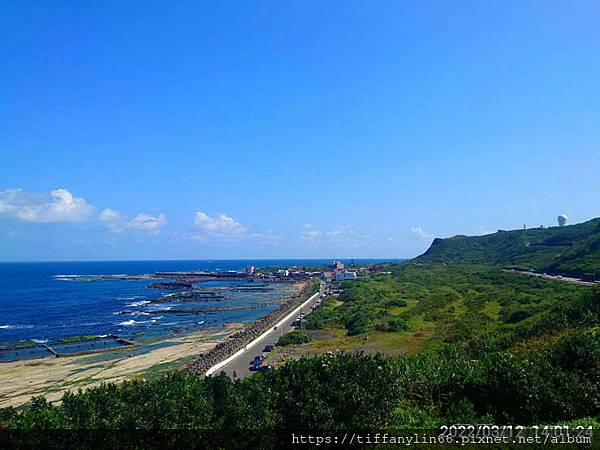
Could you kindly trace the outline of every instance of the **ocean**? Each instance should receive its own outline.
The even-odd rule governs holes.
[[[85,335],[100,335],[113,334],[142,342],[172,335],[193,332],[208,328],[220,327],[229,322],[251,322],[277,308],[279,303],[293,292],[288,284],[277,284],[274,289],[264,292],[245,292],[227,291],[227,301],[202,302],[201,308],[232,306],[246,306],[250,308],[197,314],[165,312],[174,308],[189,308],[190,304],[164,302],[156,303],[150,302],[172,292],[150,289],[146,286],[157,280],[126,280],[80,281],[69,276],[125,274],[136,275],[167,271],[188,271],[241,270],[250,265],[259,267],[326,264],[328,260],[216,260],[212,261],[134,261],[76,262],[0,263],[0,343],[7,344],[30,340],[41,342],[54,342],[62,338]],[[197,286],[226,288],[229,282],[204,282]],[[356,260],[357,263],[380,262],[385,260]]]

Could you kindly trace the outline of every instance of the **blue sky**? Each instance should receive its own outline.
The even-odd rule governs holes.
[[[561,212],[577,223],[599,215],[600,131],[600,6],[598,2],[511,1],[217,2],[149,2],[1,1],[0,10],[0,260],[42,260],[317,257],[411,257],[425,250],[433,238],[553,223]]]

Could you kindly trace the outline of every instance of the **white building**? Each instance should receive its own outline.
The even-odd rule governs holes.
[[[344,271],[336,271],[335,274],[335,280],[338,281],[355,280],[357,279],[357,275],[356,271],[353,271],[348,270]]]

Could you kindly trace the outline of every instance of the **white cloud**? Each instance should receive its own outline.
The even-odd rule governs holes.
[[[309,223],[303,224],[303,228],[300,233],[300,238],[302,242],[309,243],[314,243],[316,239],[323,235],[321,230],[313,228],[313,226]]]
[[[103,209],[100,213],[96,215],[96,207],[88,203],[82,197],[76,197],[66,189],[57,189],[47,193],[32,193],[17,189],[0,190],[0,217],[5,216],[28,222],[36,223],[81,222],[91,219],[102,222],[110,233],[119,233],[125,230],[137,230],[155,234],[159,233],[166,223],[166,218],[164,214],[157,216],[145,213],[139,213],[130,220],[124,219],[121,213],[115,210],[108,208]]]
[[[327,236],[334,238],[348,238],[352,237],[356,234],[354,229],[347,227],[341,226],[327,232],[326,233]]]
[[[26,192],[21,189],[9,189],[4,191],[0,191],[0,215],[4,215],[28,222],[37,223],[80,222],[84,221],[94,214],[95,210],[95,206],[88,204],[82,197],[74,197],[67,189],[57,189],[47,193],[32,193]]]
[[[101,222],[103,222],[109,232],[115,234],[123,232],[127,230],[146,232],[150,234],[158,234],[165,225],[166,223],[166,218],[164,214],[156,216],[146,213],[139,213],[129,220],[125,219],[120,212],[107,208],[102,210],[98,217]]]
[[[378,238],[370,234],[357,233],[353,228],[346,226],[338,226],[332,229],[324,231],[314,227],[309,222],[303,225],[299,236],[300,242],[307,245],[322,244],[349,247],[357,247],[365,245],[369,242],[372,242]]]
[[[158,233],[162,227],[166,224],[166,218],[164,214],[160,214],[158,217],[145,213],[138,213],[133,219],[126,224],[127,228],[137,230],[148,231],[154,233]]]
[[[121,214],[117,211],[107,208],[103,210],[102,210],[99,216],[99,219],[104,222],[116,222],[121,220],[122,219]]]
[[[100,221],[104,223],[110,233],[118,233],[122,232],[124,227],[123,220],[121,214],[117,211],[107,208],[102,210],[99,216]]]
[[[193,240],[204,242],[233,242],[250,241],[265,244],[275,244],[282,240],[282,236],[275,234],[270,230],[263,232],[256,232],[252,231],[245,225],[239,222],[232,217],[226,214],[219,214],[214,217],[200,211],[195,213],[193,224],[195,231],[188,233],[177,234],[177,236],[186,237]]]
[[[411,231],[421,238],[426,239],[432,239],[435,237],[434,236],[428,233],[421,227],[413,227],[412,226]]]
[[[196,212],[194,222],[194,226],[199,229],[212,233],[220,233],[229,235],[242,234],[247,231],[247,227],[238,222],[231,217],[225,214],[220,214],[216,217],[211,217],[203,212]]]

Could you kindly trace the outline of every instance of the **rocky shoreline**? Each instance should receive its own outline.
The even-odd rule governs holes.
[[[199,356],[196,360],[189,363],[185,366],[187,370],[196,375],[200,376],[204,376],[209,368],[230,356],[256,338],[273,325],[301,302],[309,292],[311,287],[310,283],[304,283],[297,293],[282,304],[281,307],[260,318],[244,329],[229,336],[225,341],[221,342],[207,352]]]
[[[165,290],[190,290],[194,288],[194,284],[184,281],[177,280],[175,281],[164,282],[160,282],[152,283],[146,287],[150,289]]]

